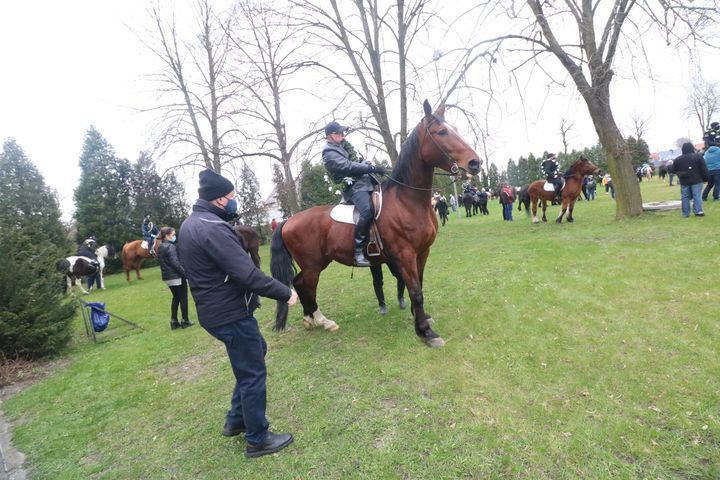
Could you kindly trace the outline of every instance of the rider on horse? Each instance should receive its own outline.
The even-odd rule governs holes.
[[[150,255],[154,257],[156,254],[154,250],[154,244],[155,238],[160,234],[159,228],[150,220],[150,216],[146,215],[143,221],[142,228],[141,226],[143,239],[147,242],[147,248]]]
[[[720,123],[716,122],[712,122],[708,130],[704,132],[703,141],[704,139],[706,149],[712,146],[720,146]]]
[[[369,267],[370,263],[363,254],[363,245],[367,237],[372,222],[373,214],[370,195],[373,190],[373,181],[369,174],[376,173],[383,175],[387,172],[381,167],[359,162],[354,149],[345,139],[347,128],[342,126],[337,121],[331,121],[325,128],[325,132],[327,143],[322,152],[323,163],[335,182],[347,185],[343,192],[343,198],[355,205],[359,213],[359,219],[355,227],[354,244],[354,265],[362,267]]]
[[[559,166],[554,153],[548,153],[546,159],[542,162],[541,167],[542,174],[546,178],[547,182],[551,183],[554,185],[556,197],[561,197],[562,181],[560,177]]]
[[[96,251],[98,247],[97,240],[95,236],[90,236],[79,246],[76,252],[77,256],[82,256],[91,259],[94,263],[98,264]]]

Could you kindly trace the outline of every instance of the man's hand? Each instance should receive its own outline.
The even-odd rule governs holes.
[[[376,173],[381,175],[385,175],[387,174],[386,169],[381,166],[373,166],[372,168],[372,172],[370,173]]]
[[[288,306],[293,306],[297,303],[298,297],[298,296],[295,290],[293,289],[291,289],[291,296],[289,300],[287,302]]]

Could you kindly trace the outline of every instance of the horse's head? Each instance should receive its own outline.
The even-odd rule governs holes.
[[[457,132],[455,128],[444,121],[445,106],[441,105],[433,114],[429,103],[426,99],[423,104],[425,116],[418,127],[421,132],[421,156],[427,165],[440,168],[449,172],[456,173],[459,168],[473,175],[480,171],[481,163],[477,154]]]
[[[595,174],[599,173],[599,168],[587,158],[581,155],[580,158],[573,163],[570,169],[573,173],[576,173],[582,175],[586,175]]]

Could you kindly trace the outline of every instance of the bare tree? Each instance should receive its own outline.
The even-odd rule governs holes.
[[[648,128],[648,120],[642,116],[638,113],[634,113],[631,117],[632,125],[632,133],[634,137],[638,140],[642,139],[644,135]]]
[[[162,103],[149,110],[160,114],[156,145],[161,155],[174,147],[180,147],[183,158],[176,166],[199,165],[220,172],[223,165],[237,156],[237,150],[241,133],[233,122],[229,112],[238,87],[229,80],[227,73],[228,37],[220,19],[213,10],[208,0],[198,0],[195,6],[194,18],[197,22],[196,29],[190,34],[184,35],[179,32],[173,12],[165,16],[157,3],[149,8],[155,31],[146,36],[138,35],[142,43],[160,59],[164,66],[163,71],[151,77],[160,84],[158,90]]]
[[[292,15],[287,12],[282,13],[275,10],[267,2],[257,3],[246,0],[241,0],[235,5],[234,18],[230,39],[237,53],[235,74],[231,76],[232,82],[244,92],[245,99],[234,113],[255,125],[246,129],[254,148],[240,153],[242,157],[267,157],[281,164],[291,214],[299,210],[298,194],[291,166],[298,149],[303,142],[318,134],[319,130],[312,129],[294,137],[290,137],[283,113],[283,107],[287,105],[288,97],[292,96],[297,104],[301,95],[311,95],[301,85],[295,74],[309,65],[301,57],[298,50],[305,33],[292,19]]]
[[[604,150],[617,192],[616,217],[620,218],[640,215],[642,211],[642,201],[638,184],[634,175],[629,151],[614,118],[610,100],[610,87],[614,74],[613,66],[619,47],[630,53],[637,47],[642,55],[642,38],[652,26],[658,27],[668,43],[705,42],[705,33],[716,27],[720,12],[717,0],[694,1],[690,0],[614,0],[606,2],[599,0],[567,0],[563,1],[531,0],[514,0],[496,3],[516,26],[514,33],[498,36],[493,40],[506,44],[507,50],[523,57],[517,67],[530,63],[547,72],[542,60],[547,53],[556,58],[569,75],[585,102]],[[574,33],[568,30],[568,25],[574,25]]]
[[[698,76],[693,83],[693,88],[688,97],[685,111],[688,117],[694,117],[698,120],[700,127],[700,132],[704,132],[711,122],[714,115],[720,112],[720,90],[717,82],[708,82]]]
[[[426,10],[429,0],[397,0],[384,7],[376,0],[290,0],[301,12],[301,18],[312,37],[312,42],[329,54],[314,61],[315,65],[338,82],[345,92],[338,105],[344,104],[349,99],[357,99],[370,110],[370,116],[359,120],[366,130],[380,138],[394,165],[398,155],[396,135],[401,143],[408,136],[407,102],[410,85],[407,71],[411,64],[408,55],[417,34],[430,15]],[[389,110],[390,98],[397,98],[400,106],[399,131],[393,132]],[[346,62],[338,62],[337,52],[342,52]]]
[[[564,151],[566,155],[568,151],[568,137],[569,131],[574,127],[574,122],[569,121],[563,117],[560,121],[560,127],[559,125]]]

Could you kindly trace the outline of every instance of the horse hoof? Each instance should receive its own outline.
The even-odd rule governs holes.
[[[574,222],[574,218],[567,218],[567,222],[569,223],[573,223]]]
[[[335,332],[340,329],[339,328],[339,327],[335,322],[328,320],[325,322],[324,329],[327,331],[331,332]]]
[[[556,222],[557,224],[561,224],[562,223],[562,219],[557,219]]]
[[[406,303],[403,297],[398,299],[398,304],[400,309],[406,309]]]
[[[303,327],[307,330],[308,330],[312,329],[314,325],[309,321],[307,320],[303,320]]]
[[[437,338],[427,339],[425,341],[426,345],[433,348],[437,348],[444,347],[445,345],[445,341],[440,337],[435,337]]]
[[[383,305],[379,306],[379,314],[381,315],[385,315],[388,313],[388,309],[386,305]]]
[[[533,218],[532,222],[533,224],[537,224],[539,223],[539,219],[535,218]]]

